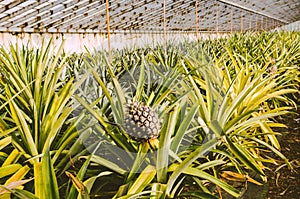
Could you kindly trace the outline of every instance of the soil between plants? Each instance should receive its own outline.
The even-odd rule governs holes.
[[[300,199],[300,99],[298,96],[298,103],[297,101],[298,107],[296,111],[298,113],[296,114],[284,116],[283,121],[288,127],[282,134],[280,140],[281,147],[281,151],[290,161],[293,167],[293,170],[291,170],[286,166],[279,169],[277,165],[270,165],[271,171],[268,171],[267,174],[269,180],[268,185],[268,190],[267,199]]]
[[[244,192],[239,199],[300,199],[300,95],[297,95],[294,101],[297,103],[297,108],[293,109],[293,114],[289,114],[282,116],[277,121],[285,124],[288,128],[280,128],[275,130],[281,134],[278,138],[281,147],[281,151],[289,161],[292,165],[293,169],[287,167],[284,161],[278,163],[278,165],[270,164],[266,164],[271,169],[265,171],[268,181],[264,185],[260,186],[251,183],[247,183],[247,185],[239,185],[243,187],[240,191]],[[222,191],[222,199],[233,199],[235,198],[226,193]],[[261,183],[260,177],[256,173],[250,176]],[[279,160],[278,156],[274,155],[273,159]]]
[[[271,164],[267,165],[271,170],[266,171],[268,182],[263,186],[257,186],[249,183],[247,190],[241,199],[300,199],[300,97],[299,94],[296,98],[297,105],[297,109],[294,110],[295,114],[291,114],[285,115],[280,118],[280,122],[286,125],[288,127],[277,130],[282,134],[278,137],[281,147],[281,151],[287,158],[290,161],[293,168],[292,170],[285,165],[285,162],[282,162],[278,165]],[[279,157],[273,157],[277,159]]]

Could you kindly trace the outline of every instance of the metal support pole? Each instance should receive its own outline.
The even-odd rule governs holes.
[[[233,12],[231,8],[230,19],[230,32],[232,35],[233,29]]]
[[[108,44],[108,50],[109,62],[111,65],[112,61],[111,52],[110,33],[110,23],[109,8],[109,0],[106,0],[106,16],[107,28]]]
[[[252,14],[250,13],[249,27],[249,31],[252,31]]]
[[[164,34],[164,41],[165,55],[167,55],[167,45],[166,30],[166,1],[164,0],[163,3],[163,20]]]
[[[255,31],[257,32],[258,30],[258,15],[256,15]]]
[[[241,12],[241,18],[240,31],[243,32],[243,12]]]
[[[198,41],[198,34],[199,24],[198,9],[198,0],[196,0],[195,4],[195,8],[196,22],[196,28],[195,26],[196,30],[196,37]]]
[[[216,0],[216,39],[218,39],[218,30],[219,32],[218,27],[218,1]]]

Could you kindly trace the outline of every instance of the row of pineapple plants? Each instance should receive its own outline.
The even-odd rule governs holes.
[[[240,197],[246,189],[234,187],[231,183],[236,181],[261,185],[267,180],[265,173],[267,163],[284,164],[292,169],[292,165],[280,151],[277,128],[286,126],[279,122],[279,118],[288,113],[296,106],[294,100],[299,88],[300,44],[300,33],[283,33],[237,34],[220,40],[190,41],[162,46],[107,51],[89,51],[85,53],[68,55],[63,52],[63,45],[56,51],[50,46],[51,42],[45,43],[38,49],[31,49],[25,46],[11,45],[9,49],[1,48],[0,53],[1,90],[0,97],[0,145],[1,153],[0,184],[0,198],[18,197],[23,198],[162,198],[220,198],[226,192],[234,197]],[[260,180],[253,179],[253,172],[260,176]],[[276,160],[272,154],[276,154]]]

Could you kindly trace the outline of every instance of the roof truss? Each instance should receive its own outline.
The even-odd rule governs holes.
[[[166,31],[233,31],[256,30],[268,30],[300,20],[300,0],[179,0],[165,0],[165,5],[166,11],[164,16],[164,1],[158,0],[109,0],[110,29],[112,32],[121,31],[160,31],[164,30],[164,20],[166,23]],[[107,31],[106,18],[105,0],[2,0],[0,3],[0,31],[5,32],[88,32],[94,33]]]

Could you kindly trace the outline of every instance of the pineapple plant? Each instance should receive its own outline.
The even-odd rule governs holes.
[[[276,49],[277,44],[262,50],[264,59],[258,59],[257,54],[264,45],[259,46],[251,51],[244,50],[244,39],[238,40],[232,38],[232,44],[225,40],[218,40],[218,45],[212,46],[213,41],[185,44],[180,47],[180,55],[168,50],[168,55],[164,55],[164,50],[157,48],[141,55],[137,51],[126,56],[115,50],[112,64],[105,57],[107,53],[91,54],[81,62],[75,57],[75,63],[80,63],[80,69],[73,69],[73,63],[64,64],[58,60],[60,68],[54,73],[44,72],[46,78],[42,80],[42,85],[49,83],[52,76],[59,77],[58,73],[70,75],[62,80],[53,78],[53,86],[43,86],[41,91],[35,79],[36,75],[27,75],[33,78],[26,81],[19,89],[12,84],[9,88],[14,89],[12,93],[2,87],[2,118],[0,124],[23,118],[21,127],[18,133],[32,131],[32,135],[22,137],[25,141],[15,140],[18,148],[38,149],[38,158],[29,158],[33,161],[39,161],[33,169],[34,179],[42,179],[42,172],[51,175],[51,188],[45,187],[43,183],[27,183],[23,190],[36,190],[36,196],[54,193],[52,197],[70,198],[94,196],[110,198],[138,197],[167,198],[200,196],[214,198],[225,191],[234,197],[240,197],[241,191],[224,182],[222,178],[230,178],[224,174],[231,174],[242,178],[251,169],[260,173],[264,171],[259,149],[263,148],[265,155],[268,151],[274,152],[286,161],[285,157],[279,152],[276,140],[277,133],[269,127],[281,127],[272,118],[288,111],[280,102],[277,106],[267,106],[270,101],[284,99],[283,95],[295,92],[299,81],[298,62],[299,53],[292,54],[292,59],[279,59],[286,53]],[[68,103],[58,110],[67,111],[63,114],[57,113],[56,108],[50,99],[49,105],[59,118],[67,117],[65,121],[60,120],[59,124],[50,118],[34,117],[27,118],[25,114],[35,109],[25,109],[32,104],[16,107],[20,117],[9,118],[14,115],[5,113],[9,108],[24,104],[29,97],[20,100],[28,91],[24,92],[27,82],[33,82],[27,86],[36,85],[32,91],[42,93],[46,96],[58,97]],[[41,140],[35,140],[36,128],[32,128],[31,120],[35,122],[52,122],[55,128],[51,128],[51,133]],[[50,151],[43,152],[44,145],[25,145],[31,136],[36,143],[51,142]],[[0,69],[4,86],[10,85],[8,80],[19,75],[10,76]],[[55,89],[56,81],[62,81],[64,92]],[[197,191],[185,189],[192,179]],[[10,129],[5,129],[1,133],[3,137],[14,131]],[[64,85],[68,82],[74,95],[61,95],[71,93]],[[43,104],[39,109],[44,111],[46,116],[51,116]],[[206,54],[215,54],[215,64]],[[39,105],[42,98],[36,97],[34,102]],[[72,81],[79,82],[74,88],[70,85]],[[72,71],[62,71],[61,67],[65,67]],[[275,73],[271,79],[267,72]],[[81,159],[86,159],[80,169]],[[260,104],[263,111],[256,111]],[[215,187],[223,189],[219,194]],[[8,62],[4,59],[2,69]],[[155,110],[159,110],[160,121]],[[5,67],[9,71],[14,67]],[[272,38],[272,42],[280,40]],[[297,44],[293,49],[299,49]],[[267,158],[262,161],[272,161]],[[271,66],[270,71],[265,70]]]
[[[132,139],[136,141],[143,142],[147,141],[150,139],[156,139],[159,135],[160,125],[157,113],[150,107],[138,101],[132,102],[134,101],[129,101],[126,108],[127,108],[127,113],[124,120],[124,128],[127,133]]]

